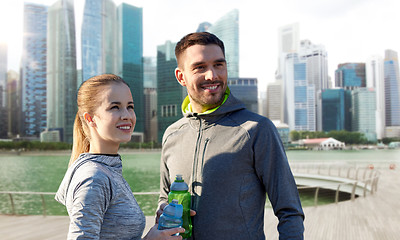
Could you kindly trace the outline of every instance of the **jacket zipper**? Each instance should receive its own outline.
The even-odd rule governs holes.
[[[199,154],[202,136],[202,122],[200,118],[196,115],[195,116],[198,121],[199,119],[199,127],[197,139],[195,149],[194,159],[192,169],[192,197],[193,195],[192,202],[192,209],[197,210],[198,195],[195,190],[199,183],[197,178],[197,174]]]

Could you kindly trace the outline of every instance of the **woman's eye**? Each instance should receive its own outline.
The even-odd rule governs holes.
[[[135,106],[131,105],[126,108],[130,109],[134,109],[134,107]]]
[[[119,107],[117,106],[113,106],[109,109],[119,109]]]

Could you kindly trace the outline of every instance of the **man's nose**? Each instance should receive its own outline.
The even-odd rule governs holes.
[[[208,80],[215,80],[217,77],[217,73],[215,69],[211,67],[212,68],[209,68],[206,72],[205,79]]]

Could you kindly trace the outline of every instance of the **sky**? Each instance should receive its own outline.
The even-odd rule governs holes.
[[[300,40],[307,39],[315,44],[324,46],[328,54],[328,73],[334,82],[334,72],[338,64],[349,62],[365,62],[371,55],[379,55],[383,58],[385,49],[391,49],[400,53],[400,1],[396,0],[285,0],[275,1],[253,0],[203,0],[199,1],[187,0],[114,0],[117,6],[123,2],[143,8],[143,24],[144,56],[156,56],[157,46],[163,44],[168,40],[176,42],[188,33],[196,31],[199,24],[206,21],[212,23],[233,9],[239,9],[239,21],[240,77],[253,77],[258,78],[259,88],[264,89],[267,83],[273,82],[278,61],[278,29],[283,26],[294,23],[299,23],[299,30]],[[8,42],[8,69],[18,70],[21,57],[23,18],[23,6],[24,0],[0,0],[0,41]],[[80,24],[82,17],[84,0],[74,0],[77,29],[80,29]],[[26,2],[51,5],[57,0],[31,0]],[[80,39],[79,31],[76,39]]]

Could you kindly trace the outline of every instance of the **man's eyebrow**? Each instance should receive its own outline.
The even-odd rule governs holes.
[[[226,59],[225,58],[221,58],[216,60],[215,61],[215,62],[222,63],[226,63]]]
[[[195,62],[191,64],[191,67],[195,67],[201,65],[205,63],[204,61],[198,61],[200,62]],[[220,58],[218,59],[217,59],[213,62],[216,63],[226,63],[226,59],[224,58]]]
[[[191,64],[191,67],[195,67],[201,65],[205,63],[204,61],[198,61],[200,62],[195,62]]]

